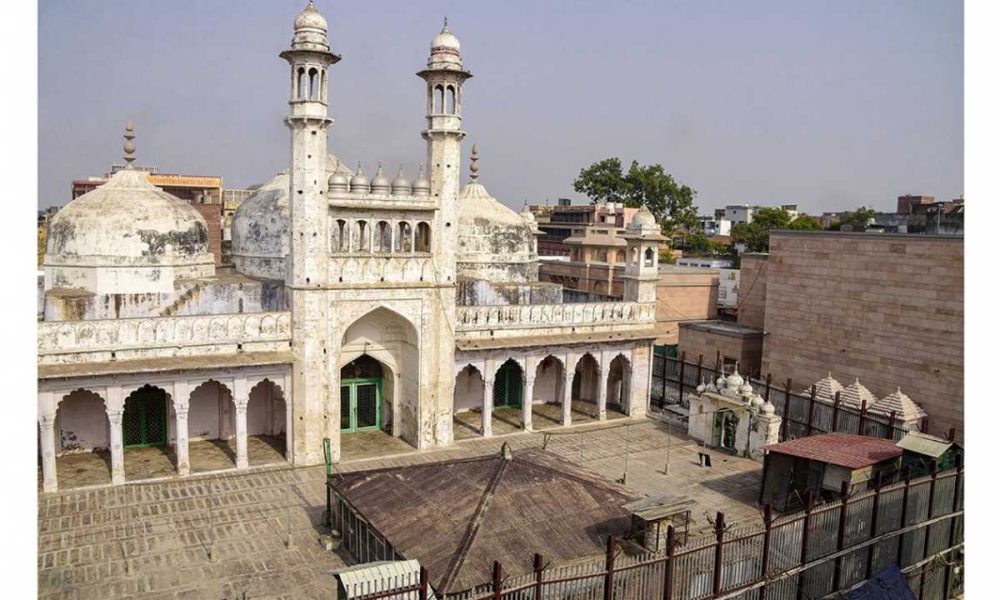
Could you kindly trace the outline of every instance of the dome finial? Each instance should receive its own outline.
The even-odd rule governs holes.
[[[472,150],[470,166],[470,182],[478,182],[479,161],[479,157],[478,148],[476,144],[474,144]]]
[[[442,32],[447,31],[448,31],[448,18],[446,14],[444,17],[444,20]]]
[[[125,141],[123,149],[125,153],[124,158],[126,162],[126,168],[132,168],[132,163],[135,158],[134,154],[135,150],[133,127],[131,120],[127,120],[125,127],[125,133],[124,135]]]

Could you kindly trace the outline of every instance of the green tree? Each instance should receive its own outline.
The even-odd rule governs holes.
[[[745,244],[747,252],[767,252],[769,248],[769,232],[773,229],[788,229],[792,219],[787,210],[780,208],[763,208],[754,212],[751,223],[739,223],[732,226],[730,234],[733,244]]]
[[[870,220],[875,218],[877,213],[873,208],[867,207],[859,207],[845,220],[840,223],[850,225],[853,231],[865,231]]]
[[[822,229],[821,225],[816,218],[806,215],[800,215],[794,219],[788,224],[787,229],[794,230],[799,230],[814,231]]]
[[[623,172],[620,158],[608,158],[582,169],[573,183],[575,192],[584,194],[594,203],[620,202],[629,207],[646,206],[665,230],[669,232],[679,228],[691,229],[697,224],[697,214],[693,203],[696,192],[691,188],[678,182],[658,164],[642,165],[633,160],[627,173]]]

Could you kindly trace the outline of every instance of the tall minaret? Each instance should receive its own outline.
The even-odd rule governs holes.
[[[290,211],[289,253],[286,259],[286,287],[291,300],[292,316],[292,349],[295,356],[292,387],[293,432],[289,432],[293,445],[291,455],[294,464],[315,464],[322,461],[322,433],[327,427],[316,427],[317,422],[330,419],[328,403],[326,330],[328,306],[325,287],[328,282],[328,213],[326,187],[327,130],[334,122],[327,116],[328,68],[341,58],[331,52],[327,37],[327,22],[311,2],[297,17],[291,47],[280,54],[291,66],[290,110],[286,122],[291,132]]]
[[[432,41],[430,54],[426,68],[417,74],[427,82],[427,128],[422,135],[427,142],[428,162],[432,194],[439,204],[436,242],[434,246],[439,279],[438,284],[455,284],[455,252],[457,244],[457,203],[460,187],[461,140],[466,136],[461,127],[462,95],[462,83],[473,75],[462,66],[459,40],[448,30],[446,18],[443,29]]]

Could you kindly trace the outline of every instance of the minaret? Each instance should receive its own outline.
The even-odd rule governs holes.
[[[660,232],[660,228],[652,214],[646,207],[642,207],[633,217],[627,227],[625,237],[627,244],[627,252],[625,272],[622,278],[624,282],[624,301],[648,303],[656,301],[656,286],[659,278],[658,269],[658,258],[659,244],[667,239]]]
[[[455,284],[455,249],[457,245],[457,201],[460,190],[461,141],[466,136],[461,127],[462,99],[462,84],[473,75],[462,66],[459,40],[448,30],[446,18],[443,29],[432,41],[430,54],[426,68],[417,74],[427,82],[427,128],[422,134],[427,143],[428,160],[432,197],[436,199],[439,207],[434,248],[438,270],[439,284]]]
[[[322,441],[320,432],[329,431],[327,427],[317,427],[316,423],[325,420],[324,425],[335,417],[330,414],[326,359],[327,355],[326,331],[328,304],[324,288],[328,282],[328,211],[326,195],[327,130],[334,122],[327,116],[328,68],[341,58],[331,52],[327,37],[327,22],[311,2],[297,17],[291,47],[280,54],[291,66],[290,108],[286,123],[291,131],[290,210],[289,254],[286,258],[286,285],[292,307],[292,347],[294,362],[292,389],[293,431],[289,432],[293,445],[291,455],[294,464],[315,464],[322,461]]]

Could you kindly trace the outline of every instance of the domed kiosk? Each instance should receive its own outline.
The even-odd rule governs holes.
[[[133,168],[134,152],[132,125],[126,125],[126,167],[114,173],[108,182],[70,202],[54,216],[49,226],[44,263],[46,289],[79,289],[96,294],[137,293],[172,293],[175,280],[209,277],[215,274],[214,258],[209,249],[208,227],[204,219],[190,204],[150,184],[145,173]]]

